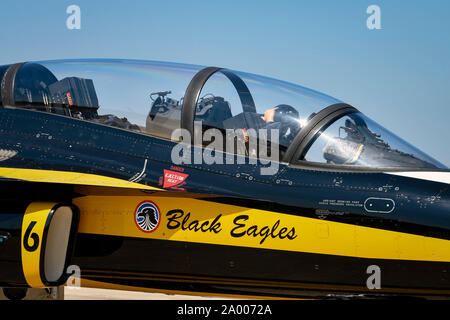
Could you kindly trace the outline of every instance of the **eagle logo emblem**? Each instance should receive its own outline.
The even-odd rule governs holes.
[[[160,220],[160,213],[159,209],[155,203],[151,201],[143,201],[136,207],[135,214],[135,222],[138,228],[142,231],[148,233],[153,232],[159,226]]]

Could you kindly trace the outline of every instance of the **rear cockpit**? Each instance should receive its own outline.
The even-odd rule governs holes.
[[[323,165],[370,168],[446,168],[442,164],[423,153],[363,115],[358,110],[327,95],[293,84],[261,76],[214,67],[205,68],[191,65],[146,61],[112,60],[62,60],[0,66],[0,76],[2,80],[0,103],[4,108],[19,108],[62,116],[171,140],[176,129],[184,129],[192,136],[189,142],[206,147],[215,141],[215,147],[226,152],[238,153],[247,157],[261,157],[260,141],[264,140],[268,145],[275,146],[279,152],[279,161],[302,165]],[[225,149],[231,132],[238,144],[231,149]],[[194,140],[196,129],[201,129],[201,140]],[[223,135],[223,141],[218,144],[217,134]],[[213,139],[208,132],[215,132]]]

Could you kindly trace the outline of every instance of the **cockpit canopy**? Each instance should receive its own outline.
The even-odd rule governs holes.
[[[418,168],[446,168],[445,166],[394,135],[353,108],[330,96],[293,84],[257,75],[219,68],[150,61],[112,60],[57,60],[0,66],[0,77],[2,81],[0,103],[3,107],[20,108],[63,116],[166,139],[170,139],[175,129],[185,129],[193,135],[195,128],[200,128],[204,134],[209,129],[217,130],[225,135],[231,130],[241,139],[243,148],[230,150],[251,157],[259,157],[258,147],[248,142],[254,137],[259,142],[263,131],[269,143],[280,149],[280,160],[294,164],[309,163],[363,167],[389,168],[393,167]],[[203,147],[209,145],[202,141]]]

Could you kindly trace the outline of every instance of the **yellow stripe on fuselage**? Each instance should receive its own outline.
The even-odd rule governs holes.
[[[376,259],[389,259],[450,262],[450,241],[417,235],[298,216],[205,201],[189,198],[166,196],[160,193],[150,195],[134,196],[109,196],[101,195],[81,197],[74,200],[81,213],[79,232],[84,233],[176,241],[290,251]],[[160,223],[155,230],[149,233],[141,231],[135,222],[135,210],[138,204],[147,200],[154,202],[159,207]],[[177,219],[168,213],[175,209],[183,210],[184,216]],[[271,230],[278,224],[274,234],[265,237],[260,234],[262,230]],[[183,230],[180,226],[176,227],[177,223],[181,223],[189,212],[190,217],[184,225],[189,229]],[[195,219],[198,227],[204,226],[199,231],[189,230],[193,228]],[[283,237],[278,236],[282,228],[286,228]],[[216,221],[215,228],[211,226]],[[244,216],[248,216],[247,220],[243,219]],[[235,235],[242,236],[232,236],[233,230]]]
[[[91,174],[74,172],[47,170],[28,169],[16,168],[0,168],[0,177],[15,179],[33,182],[59,183],[68,184],[102,186],[116,187],[151,190],[162,190],[157,188],[152,187],[120,179],[107,177],[106,176]]]

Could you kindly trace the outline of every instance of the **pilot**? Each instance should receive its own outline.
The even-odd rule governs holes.
[[[290,105],[282,104],[273,108],[266,110],[263,116],[260,118],[266,122],[266,129],[270,130],[275,129],[279,130],[279,144],[287,147],[291,143],[294,138],[301,129],[300,119],[298,111]]]

